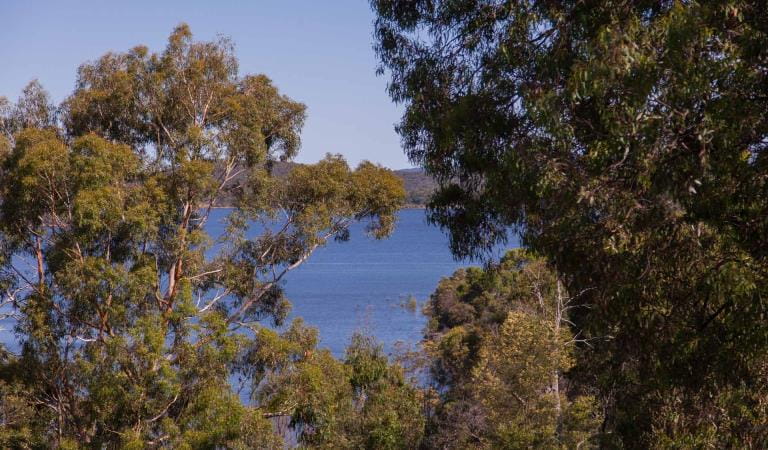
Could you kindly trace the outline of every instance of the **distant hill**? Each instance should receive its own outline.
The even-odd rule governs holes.
[[[435,191],[437,184],[433,178],[424,173],[423,169],[416,168],[406,169],[394,170],[393,172],[404,181],[404,185],[406,190],[406,203],[410,206],[421,207],[425,205],[433,192]]]

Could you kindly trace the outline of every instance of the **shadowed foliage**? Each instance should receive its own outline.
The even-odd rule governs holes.
[[[768,331],[763,319],[766,313],[768,214],[766,147],[768,143],[768,17],[763,3],[752,1],[675,2],[667,1],[546,2],[493,0],[374,0],[376,47],[392,98],[406,107],[398,128],[408,155],[441,184],[428,206],[432,220],[450,231],[453,251],[458,255],[478,255],[506,237],[510,225],[520,230],[527,246],[545,256],[562,273],[569,292],[585,292],[571,319],[594,348],[578,358],[574,371],[580,383],[597,389],[605,414],[605,445],[632,447],[764,447],[768,441],[765,378]]]

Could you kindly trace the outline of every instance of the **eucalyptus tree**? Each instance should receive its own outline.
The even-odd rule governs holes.
[[[548,267],[545,260],[527,251],[518,249],[510,251],[497,263],[481,268],[460,269],[440,282],[424,309],[428,319],[424,343],[428,366],[437,400],[428,416],[426,448],[592,448],[599,442],[600,411],[593,395],[575,385],[567,374],[580,351],[576,344],[584,341],[581,334],[569,329],[567,315],[577,304],[579,295],[568,295],[555,272]]]
[[[317,349],[317,331],[297,321],[281,334],[266,328],[259,329],[259,338],[240,361],[242,368],[250,373],[251,392],[270,412],[270,417],[284,417],[295,431],[301,448],[368,449],[408,449],[419,448],[424,432],[424,392],[405,376],[402,366],[390,363],[381,346],[372,337],[359,334],[353,335],[344,360],[335,359],[328,349]]]
[[[245,404],[231,388],[232,375],[251,376],[238,362],[256,346],[262,346],[260,328],[266,323],[282,324],[291,306],[283,291],[285,276],[331,239],[347,240],[351,223],[365,220],[369,234],[380,239],[392,232],[396,212],[405,198],[402,185],[387,169],[365,162],[352,171],[341,156],[330,156],[315,165],[300,166],[279,181],[269,174],[272,162],[292,158],[299,148],[306,107],[281,94],[265,75],[240,75],[231,43],[226,38],[210,42],[195,42],[187,25],[176,27],[160,54],[139,46],[124,53],[110,53],[79,67],[76,88],[57,110],[42,107],[50,103],[37,85],[33,85],[3,119],[9,151],[3,156],[0,214],[1,266],[5,300],[11,308],[21,349],[0,359],[0,442],[4,446],[116,446],[192,448],[236,447],[281,448],[263,404]],[[206,228],[216,207],[231,206],[223,236],[209,235]]]
[[[476,255],[505,238],[509,226],[519,227],[526,245],[547,257],[564,276],[570,292],[587,291],[571,318],[595,347],[575,367],[583,383],[597,387],[607,412],[605,430],[624,446],[764,446],[767,442],[766,356],[768,348],[765,294],[768,283],[766,257],[768,106],[768,15],[763,3],[751,1],[678,2],[668,1],[546,2],[495,0],[374,0],[376,45],[382,70],[391,74],[390,94],[406,108],[398,129],[409,157],[438,179],[442,188],[430,200],[431,219],[450,230],[456,255]]]

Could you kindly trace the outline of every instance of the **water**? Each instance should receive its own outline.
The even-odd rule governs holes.
[[[449,251],[447,238],[438,228],[427,225],[423,209],[407,209],[399,212],[399,219],[394,233],[387,239],[378,241],[364,236],[362,224],[355,224],[351,230],[351,239],[347,242],[329,242],[327,246],[319,249],[301,266],[286,276],[285,290],[293,305],[291,317],[302,317],[306,323],[320,330],[320,346],[329,348],[335,356],[340,357],[354,332],[358,330],[373,334],[391,353],[396,343],[415,344],[420,340],[425,322],[420,310],[441,279],[453,273],[456,269],[469,265],[468,261],[455,261]],[[213,211],[206,230],[214,237],[223,233],[223,220],[229,211],[224,209]],[[402,305],[412,296],[418,301],[417,311],[410,311]],[[11,331],[0,331],[0,340],[13,346]],[[12,327],[7,322],[0,325],[7,329]]]

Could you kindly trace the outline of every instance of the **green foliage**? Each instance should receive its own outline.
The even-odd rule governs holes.
[[[410,158],[439,180],[440,188],[430,201],[430,218],[450,231],[456,255],[478,255],[506,237],[510,225],[522,233],[525,245],[547,257],[558,268],[571,292],[582,293],[571,319],[593,349],[578,356],[573,378],[585,389],[595,389],[605,412],[605,445],[644,448],[657,446],[690,447],[764,446],[768,439],[763,412],[768,329],[764,326],[766,278],[766,194],[767,78],[768,19],[763,3],[751,1],[678,2],[583,2],[375,0],[377,49],[384,71],[391,73],[390,94],[406,108],[398,129]],[[472,310],[458,308],[450,313],[461,319]]]
[[[564,375],[572,368],[578,339],[568,327],[568,313],[572,299],[567,297],[556,277],[543,260],[526,251],[510,251],[498,264],[484,269],[473,268],[457,271],[452,277],[442,280],[425,310],[430,319],[425,344],[430,360],[430,368],[439,396],[429,428],[429,448],[585,448],[594,443],[599,423],[597,404],[592,396],[584,395],[575,389],[567,389],[571,380]]]
[[[308,448],[410,449],[418,447],[423,435],[424,419],[422,408],[423,393],[405,378],[402,368],[396,365],[390,365],[380,346],[372,338],[357,334],[353,336],[344,362],[337,360],[326,350],[316,350],[316,330],[305,328],[299,320],[281,335],[263,329],[258,332],[268,335],[268,339],[260,339],[243,362],[243,368],[268,368],[254,378],[253,394],[258,402],[271,412],[270,417],[289,417],[291,426],[298,434],[299,443]]]
[[[389,364],[381,346],[371,338],[356,333],[347,351],[345,364],[351,369],[350,383],[353,387],[355,412],[347,422],[346,427],[352,448],[379,449],[407,449],[418,448],[423,436],[425,421],[423,406],[424,393],[413,385],[413,381],[406,379],[402,367]]]
[[[6,98],[0,96],[0,133],[7,137],[12,136],[16,133],[26,128],[35,128],[42,129],[54,127],[57,119],[56,107],[51,102],[50,97],[36,78],[28,83],[23,90],[21,96],[15,104],[11,104]]]
[[[15,383],[11,384],[0,381],[0,427],[0,445],[4,448],[40,448],[44,446],[43,435],[39,433],[45,419],[36,414],[34,408],[29,404],[26,395],[21,386]]]
[[[330,239],[347,239],[350,224],[365,220],[372,237],[383,238],[390,234],[405,194],[400,181],[389,171],[365,161],[352,171],[340,156],[329,156],[318,164],[303,166],[278,183],[269,171],[275,161],[293,158],[299,147],[305,107],[283,95],[263,75],[240,75],[230,41],[194,42],[187,26],[181,25],[171,34],[165,51],[155,54],[140,46],[126,53],[110,53],[79,68],[76,89],[57,110],[39,85],[32,82],[16,105],[0,101],[0,177],[0,305],[13,316],[21,346],[20,355],[0,353],[0,446],[77,448],[283,448],[270,417],[285,406],[280,393],[296,385],[308,385],[289,412],[298,428],[307,423],[306,442],[332,442],[346,411],[354,412],[347,366],[315,348],[316,333],[296,324],[283,337],[258,325],[261,320],[281,324],[291,306],[283,291],[284,277]],[[212,210],[224,198],[235,199],[226,236],[209,236],[204,228]],[[253,386],[255,403],[245,405],[232,389],[233,375]],[[278,223],[261,234],[248,233],[253,224]],[[285,379],[285,386],[273,387],[277,379]]]

